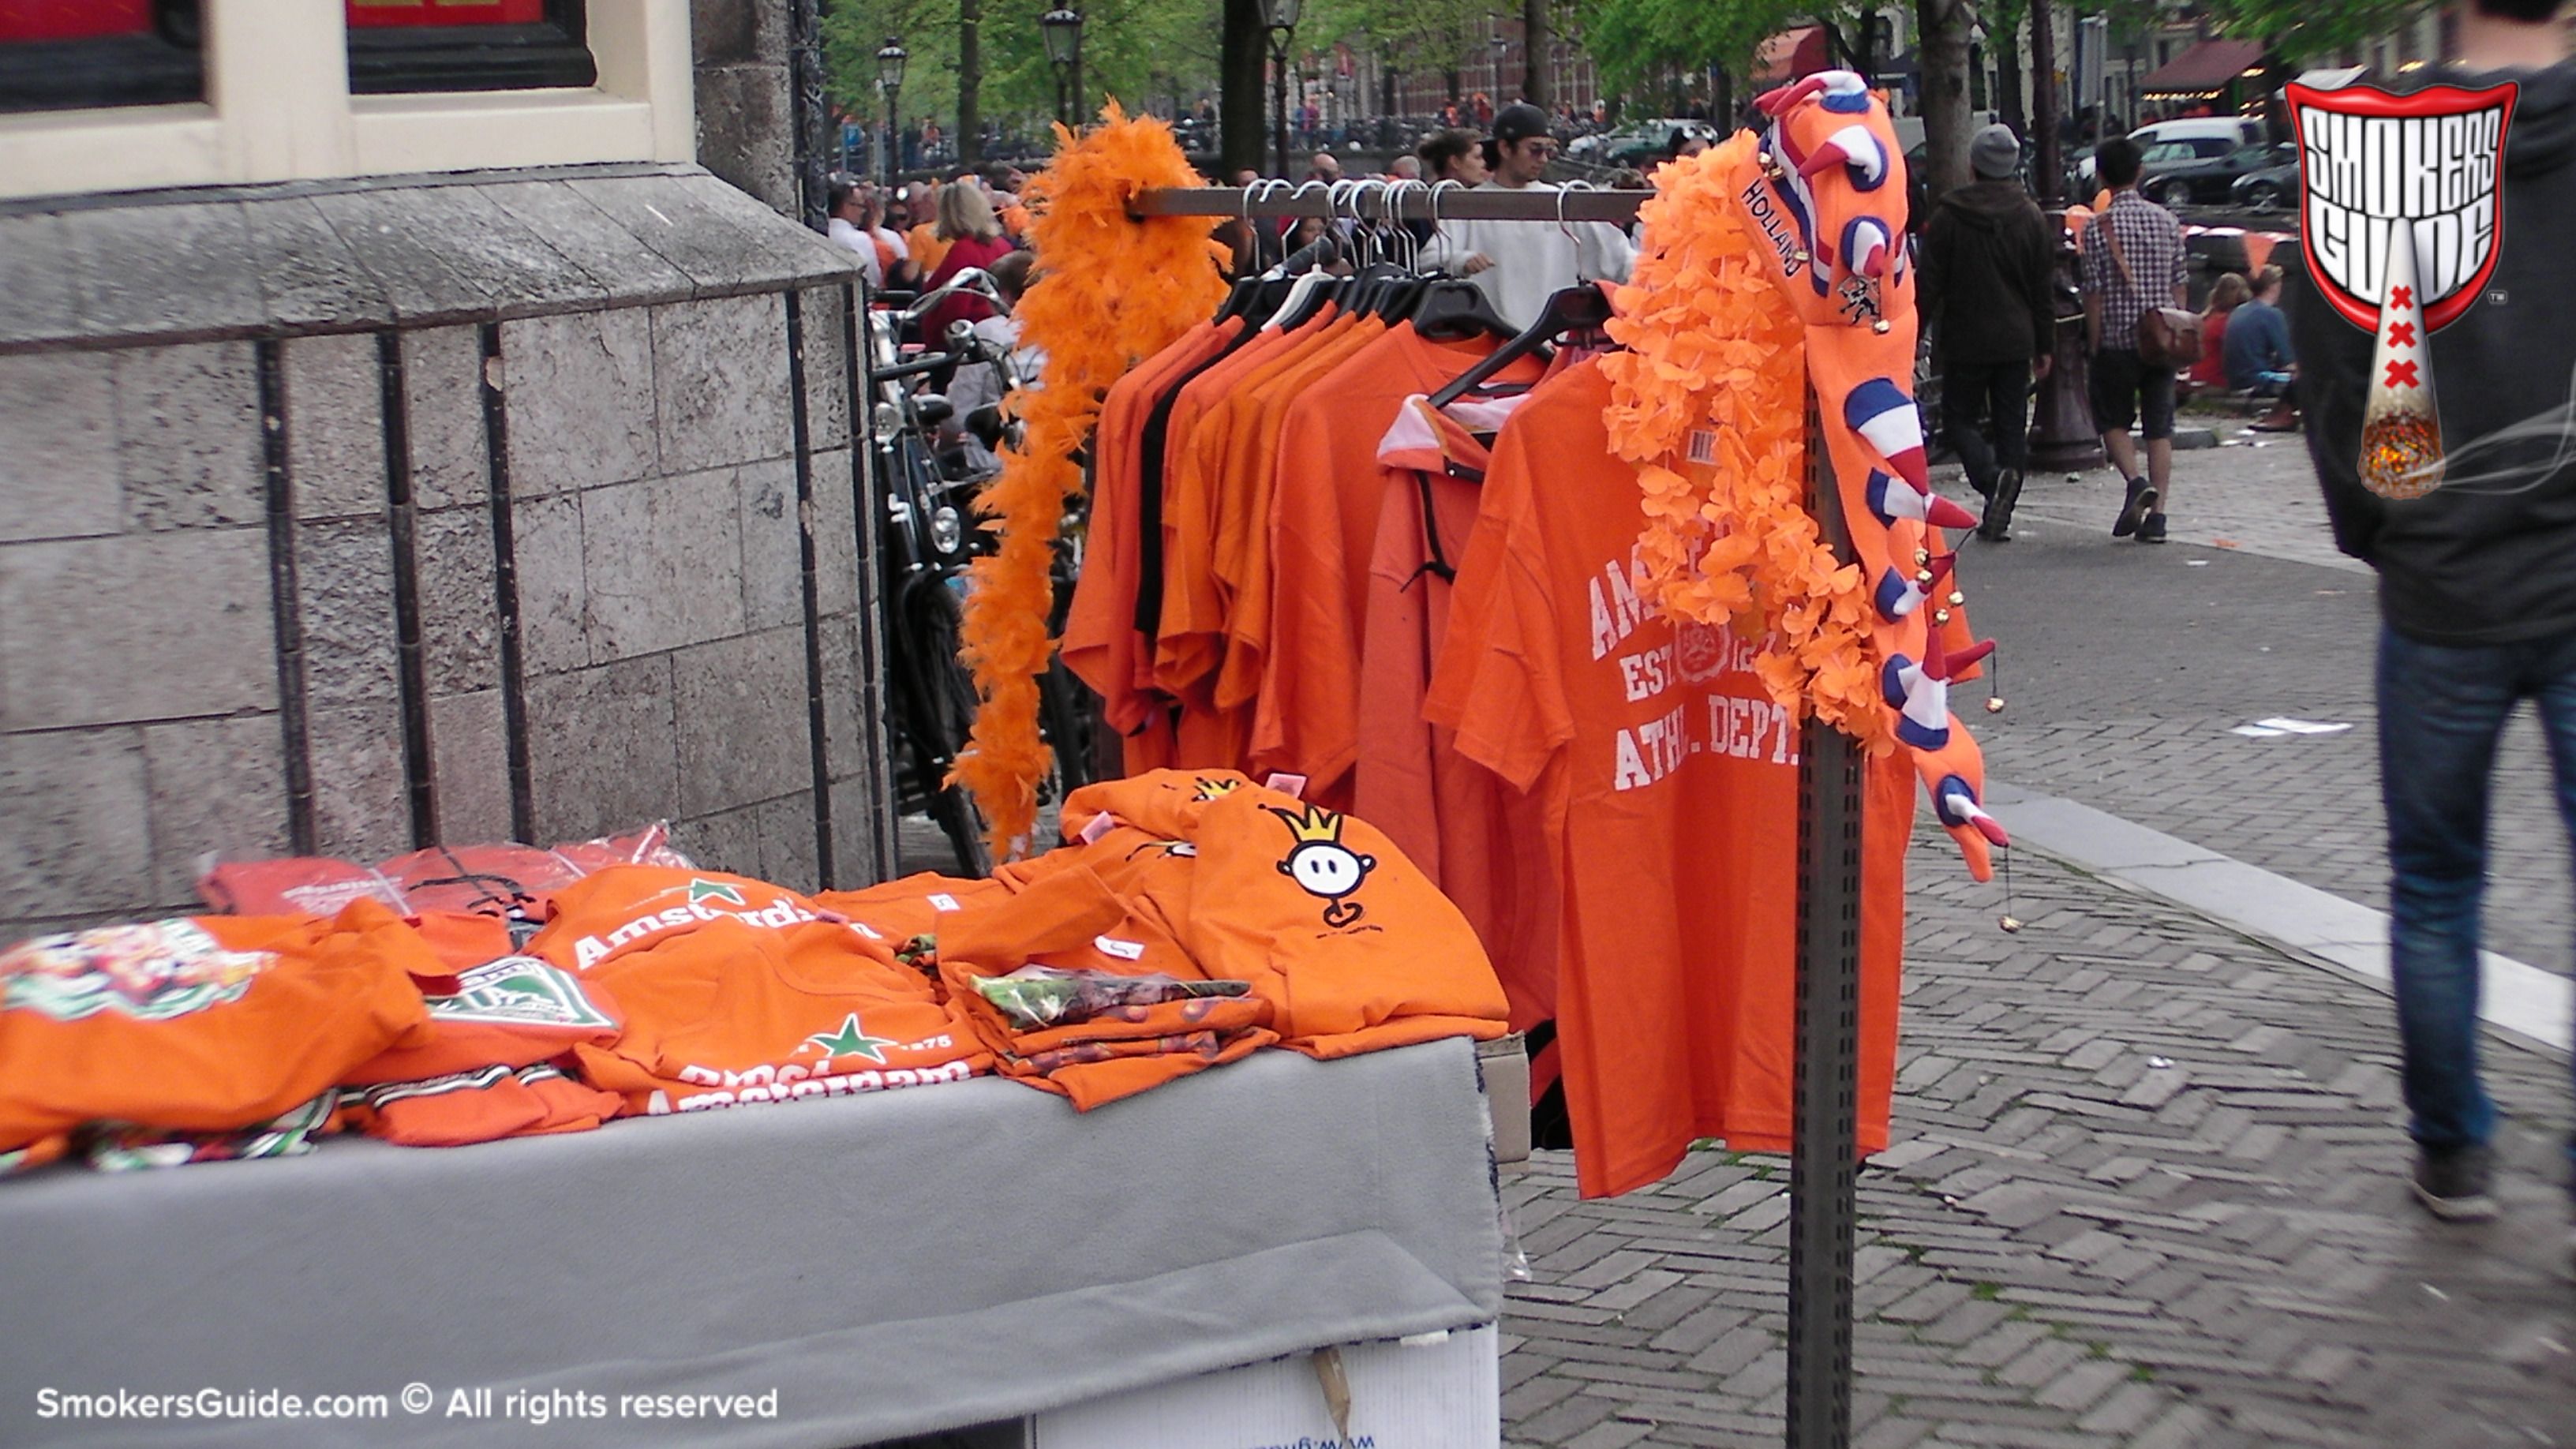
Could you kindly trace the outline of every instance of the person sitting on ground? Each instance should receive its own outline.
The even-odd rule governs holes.
[[[2230,386],[2224,353],[2224,342],[2231,315],[2252,298],[2251,288],[2244,276],[2230,272],[2222,274],[2214,285],[2203,315],[2203,354],[2186,376],[2186,380],[2195,390],[2224,388]]]
[[[2253,282],[2251,300],[2236,310],[2227,327],[2222,355],[2228,386],[2267,397],[2284,395],[2295,373],[2288,323],[2278,304],[2285,274],[2279,266],[2266,266]],[[2219,338],[2211,333],[2207,344],[2216,349]]]

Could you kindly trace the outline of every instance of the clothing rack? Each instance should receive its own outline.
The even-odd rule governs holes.
[[[1851,738],[1810,718],[1804,730],[1799,763],[1798,968],[1795,995],[1786,1437],[1790,1449],[1846,1449],[1850,1442],[1859,1038],[1862,758]],[[1597,190],[1582,186],[1543,191],[1471,189],[1453,182],[1262,183],[1242,188],[1151,188],[1138,193],[1129,210],[1137,217],[1287,218],[1633,223],[1650,192]],[[1852,562],[1849,536],[1811,384],[1806,397],[1809,508],[1839,563]]]
[[[1152,188],[1139,193],[1129,209],[1137,217],[1316,218],[1356,220],[1496,220],[1633,223],[1651,192],[1597,190],[1584,185],[1546,191],[1481,190],[1454,183],[1346,181],[1337,183],[1310,182],[1297,186],[1276,182],[1240,188]]]

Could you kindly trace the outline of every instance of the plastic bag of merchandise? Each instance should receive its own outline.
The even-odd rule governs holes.
[[[300,857],[210,864],[198,880],[198,894],[216,911],[237,914],[334,913],[357,898],[371,897],[408,916],[431,910],[470,911],[541,921],[550,895],[593,872],[616,865],[639,864],[688,869],[692,863],[669,844],[668,822],[656,822],[640,830],[542,849],[513,842],[425,848],[369,866],[332,858]]]

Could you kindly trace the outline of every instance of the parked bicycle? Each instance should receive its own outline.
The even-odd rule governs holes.
[[[1017,428],[1001,407],[979,408],[961,419],[945,394],[920,390],[920,380],[986,364],[1000,370],[1004,397],[1023,384],[1010,351],[957,322],[935,345],[907,352],[905,333],[939,302],[956,295],[976,294],[1007,314],[1007,304],[988,274],[971,268],[938,290],[867,314],[875,470],[886,509],[879,562],[887,644],[889,733],[896,758],[899,809],[926,812],[948,838],[963,873],[982,876],[992,865],[982,818],[969,793],[946,782],[970,733],[978,700],[972,674],[958,654],[972,558],[992,551],[992,535],[978,525],[973,503],[999,468],[997,454]],[[1058,757],[1041,797],[1052,800],[1090,780],[1099,730],[1097,701],[1057,661],[1040,682],[1041,730]],[[1081,518],[1070,518],[1057,550],[1055,628],[1060,630],[1080,564]]]

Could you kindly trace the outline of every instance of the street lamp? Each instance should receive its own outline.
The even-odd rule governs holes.
[[[885,98],[887,119],[885,155],[885,178],[889,187],[896,182],[898,173],[899,121],[899,94],[908,57],[898,38],[890,36],[876,54],[879,86]]]
[[[1274,144],[1275,174],[1283,178],[1288,174],[1287,147],[1287,64],[1292,35],[1302,15],[1304,0],[1261,0],[1262,21],[1269,38],[1273,73],[1274,105]]]
[[[1057,88],[1056,116],[1060,124],[1072,124],[1072,112],[1080,103],[1079,71],[1083,17],[1077,10],[1061,5],[1043,13],[1039,19],[1048,60],[1055,73]]]
[[[1492,54],[1492,75],[1489,92],[1498,107],[1501,103],[1504,92],[1500,79],[1503,72],[1504,58],[1508,48],[1508,41],[1502,32],[1500,17],[1488,16],[1493,29],[1490,39]]]

